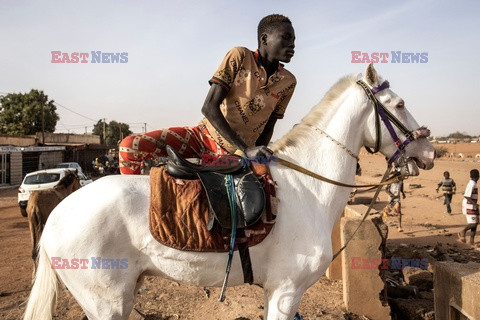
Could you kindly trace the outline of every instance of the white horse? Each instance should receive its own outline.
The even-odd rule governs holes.
[[[135,296],[144,275],[155,275],[198,286],[221,286],[224,278],[227,254],[180,251],[160,244],[150,235],[148,217],[150,194],[149,178],[144,176],[117,176],[102,178],[72,194],[55,208],[48,221],[39,245],[39,267],[26,310],[25,319],[51,319],[58,285],[57,277],[65,284],[90,319],[127,319],[133,307]],[[265,303],[265,319],[293,319],[304,292],[324,274],[332,259],[331,232],[347,201],[351,189],[322,182],[299,172],[278,165],[270,167],[271,173],[278,186],[277,196],[280,200],[276,225],[263,242],[250,248],[255,283],[264,287]],[[373,147],[375,143],[375,111],[364,90],[355,81],[361,78],[370,87],[379,87],[383,82],[370,64],[362,78],[348,76],[337,82],[303,120],[273,146],[276,155],[329,178],[346,183],[354,183],[357,156],[362,146]],[[424,135],[406,146],[403,160],[408,159],[409,174],[419,175],[418,167],[428,169],[433,168],[434,149]],[[375,95],[391,113],[410,130],[418,128],[418,124],[406,109],[403,100],[387,87]],[[91,256],[107,259],[127,259],[128,268],[92,269]],[[382,123],[380,152],[388,158],[398,150]],[[239,255],[235,253],[228,285],[242,285],[243,277]],[[90,259],[86,269],[52,269],[52,260],[55,266],[67,266],[58,258],[67,259],[71,265],[74,259]],[[405,135],[396,129],[399,139],[405,139]]]

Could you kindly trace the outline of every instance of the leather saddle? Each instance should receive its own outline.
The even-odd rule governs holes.
[[[167,171],[170,175],[176,178],[189,180],[196,179],[200,179],[207,195],[211,217],[208,225],[209,231],[212,227],[215,219],[223,229],[232,229],[231,211],[225,182],[227,175],[231,175],[235,184],[237,221],[237,228],[243,228],[248,227],[254,224],[260,219],[265,207],[266,199],[263,187],[259,180],[241,158],[236,156],[228,156],[214,163],[217,165],[204,166],[194,164],[184,159],[171,147],[167,145],[166,149],[168,154]]]

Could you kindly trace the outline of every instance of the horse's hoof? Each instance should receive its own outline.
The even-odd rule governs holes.
[[[303,317],[297,312],[294,317],[294,320],[303,320]]]

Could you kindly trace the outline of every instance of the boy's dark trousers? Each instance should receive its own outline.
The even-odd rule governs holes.
[[[452,198],[453,194],[449,194],[445,193],[444,196],[444,205],[446,205],[447,211],[447,213],[451,214],[450,213],[452,212],[451,207]]]

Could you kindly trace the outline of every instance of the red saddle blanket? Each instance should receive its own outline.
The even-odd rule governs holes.
[[[151,196],[149,219],[149,225],[151,233],[156,240],[167,246],[181,250],[194,251],[227,252],[231,237],[222,235],[220,228],[215,226],[208,231],[209,213],[208,201],[200,180],[182,180],[171,177],[163,167],[154,167],[150,172]],[[237,241],[247,241],[249,246],[253,246],[261,242],[269,233],[274,225],[276,216],[273,211],[271,206],[275,190],[273,184],[270,179],[263,177],[260,179],[266,187],[266,209],[257,223],[245,230],[246,237]]]

